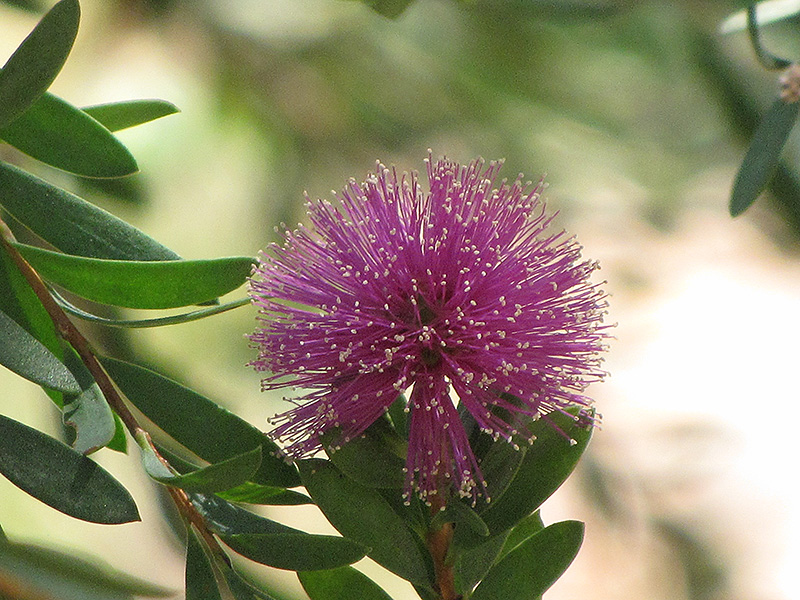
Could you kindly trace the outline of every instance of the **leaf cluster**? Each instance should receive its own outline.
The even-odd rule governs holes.
[[[538,598],[562,574],[577,553],[583,537],[583,524],[571,521],[544,526],[537,510],[572,472],[591,435],[571,414],[553,414],[529,426],[538,441],[523,449],[473,433],[488,496],[473,504],[453,496],[438,512],[403,492],[407,430],[403,397],[366,434],[323,457],[288,463],[271,438],[213,400],[149,368],[99,353],[74,325],[69,315],[121,327],[168,325],[208,316],[245,302],[221,305],[219,298],[243,285],[252,270],[252,256],[186,260],[132,225],[85,200],[8,162],[0,162],[0,364],[43,388],[75,435],[71,445],[0,414],[0,473],[33,498],[71,517],[94,523],[119,524],[140,519],[136,501],[121,483],[90,457],[103,448],[127,453],[129,436],[136,442],[144,472],[171,497],[186,526],[186,598],[270,599],[270,589],[246,581],[233,567],[232,555],[295,573],[312,600],[333,600],[347,596],[378,600],[390,597],[377,584],[350,566],[365,556],[412,583],[423,599],[443,598],[442,570],[449,572],[458,597],[478,600]],[[0,140],[43,164],[83,177],[116,178],[137,172],[136,160],[112,132],[176,113],[174,105],[160,100],[136,100],[79,109],[47,91],[66,60],[77,34],[80,18],[79,0],[61,0],[47,13],[0,70]],[[108,599],[166,595],[168,591],[49,549],[7,541],[0,530],[0,596],[31,600],[44,597]],[[298,505],[316,503],[341,536],[310,534],[261,516],[255,505]],[[135,321],[110,320],[74,306],[64,294],[110,306],[150,310],[185,308],[189,313]],[[434,558],[431,541],[444,532],[450,537],[445,553]],[[376,9],[399,13],[409,2],[374,2]],[[22,234],[33,243],[18,243]]]

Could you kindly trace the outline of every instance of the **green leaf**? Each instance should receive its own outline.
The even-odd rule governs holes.
[[[312,500],[304,494],[291,490],[287,490],[283,488],[258,484],[248,481],[233,488],[217,493],[217,495],[231,502],[267,505],[294,505],[313,504]]]
[[[499,556],[502,558],[507,554],[532,536],[544,529],[544,525],[541,518],[540,511],[537,511],[522,520],[510,531]]]
[[[75,394],[80,393],[81,389],[75,378],[68,368],[51,352],[40,342],[4,312],[0,309],[0,364],[24,378],[37,384],[68,393]]]
[[[485,456],[480,463],[481,472],[486,482],[488,495],[491,500],[495,500],[501,497],[515,477],[524,459],[527,449],[527,445],[516,448],[505,440],[500,439],[493,442]],[[485,506],[485,502],[481,501],[480,506]]]
[[[397,447],[399,439],[395,433],[386,430],[389,426],[380,418],[362,435],[334,448],[331,443],[337,439],[338,434],[335,430],[324,436],[323,443],[331,461],[344,474],[358,482],[369,487],[396,489],[403,488],[405,481],[404,469],[405,461],[392,449],[391,442]]]
[[[138,171],[137,163],[129,151],[110,131],[86,113],[60,98],[46,92],[22,115],[0,130],[0,139],[36,159],[59,169],[86,177],[109,178],[130,175]]]
[[[139,309],[160,309],[180,307],[210,301],[244,284],[251,271],[253,259],[249,257],[232,257],[204,260],[154,261],[109,260],[70,255],[21,244],[14,245],[43,279],[56,284],[84,298],[100,303]]]
[[[479,581],[483,579],[497,560],[506,541],[508,533],[501,533],[472,548],[459,554],[455,563],[456,583],[459,590],[465,594],[471,591]]]
[[[211,563],[193,526],[188,528],[185,574],[185,600],[222,600]]]
[[[298,572],[297,576],[306,592],[311,600],[391,600],[390,596],[374,582],[364,574],[350,566],[335,569],[309,572]]]
[[[16,219],[54,247],[70,255],[110,259],[146,261],[178,260],[179,256],[126,222],[80,198],[10,165],[0,162],[0,204]]]
[[[370,7],[376,12],[385,17],[393,19],[399,17],[414,0],[360,0],[365,4]]]
[[[551,525],[527,540],[510,553],[492,568],[471,596],[471,600],[537,600],[555,582],[573,561],[583,540],[584,527],[582,523],[575,521],[566,521]]]
[[[262,463],[253,478],[253,482],[276,487],[293,487],[301,484],[296,469],[278,456],[278,448],[270,438],[247,422],[196,392],[155,372],[140,366],[107,357],[100,357],[102,364],[128,399],[147,417],[174,439],[203,459],[213,464],[262,446],[263,450]]]
[[[766,187],[778,165],[781,152],[797,118],[799,102],[787,103],[777,98],[764,117],[755,132],[749,148],[741,165],[735,181],[731,196],[729,210],[732,217],[740,215],[752,204]]]
[[[145,457],[152,456],[144,462],[147,473],[160,483],[192,492],[211,493],[228,490],[245,481],[255,473],[261,462],[261,446],[250,451],[192,472],[180,475],[165,471],[154,464],[153,458],[158,465],[164,466],[153,454],[152,448],[148,443],[144,446],[140,443]]]
[[[254,561],[281,569],[294,570],[311,570],[328,569],[352,563],[364,557],[366,549],[356,542],[340,537],[309,534],[259,516],[231,504],[215,496],[191,494],[192,502],[208,523],[210,529],[235,551]]]
[[[308,492],[333,526],[345,536],[371,548],[368,556],[389,570],[414,583],[429,587],[432,568],[421,549],[419,540],[393,510],[387,501],[375,489],[364,486],[346,477],[329,461],[317,459],[298,461],[301,478]]]
[[[0,308],[33,336],[45,345],[45,347],[59,359],[63,359],[63,350],[60,338],[55,331],[54,324],[38,298],[28,284],[4,246],[0,245]],[[63,407],[63,398],[61,393],[48,388],[44,390],[59,408]]]
[[[60,600],[130,600],[131,596],[161,597],[174,595],[173,591],[152,584],[111,568],[95,557],[90,562],[77,557],[73,553],[67,554],[43,547],[9,542],[0,546],[0,581],[27,592],[21,598],[32,599],[56,598]]]
[[[116,435],[116,424],[113,413],[99,387],[73,348],[67,347],[64,353],[65,363],[76,378],[82,390],[77,395],[65,394],[64,398],[63,417],[64,424],[74,428],[76,438],[72,444],[73,449],[83,454],[88,454],[109,444]]]
[[[10,123],[26,111],[47,89],[60,71],[71,49],[77,33],[80,17],[80,7],[77,0],[61,0],[40,21],[5,64],[0,72],[0,128]]]
[[[515,477],[504,493],[486,506],[485,510],[478,511],[492,534],[505,531],[533,512],[558,488],[574,469],[591,436],[591,428],[577,423],[571,415],[552,413],[545,418],[538,420],[529,427],[530,432],[536,436],[536,440],[527,450]],[[556,428],[546,421],[551,419]]]
[[[438,512],[431,521],[430,530],[438,530],[446,523],[454,523],[457,527],[466,528],[481,536],[489,536],[490,532],[487,526],[480,516],[464,502],[456,498],[451,498],[448,503],[445,509]]]
[[[126,429],[118,415],[114,414],[115,427],[115,431],[114,435],[107,445],[109,449],[123,453],[127,453],[127,444]]]
[[[179,112],[177,106],[162,100],[133,100],[97,105],[81,109],[100,123],[106,128],[113,132],[118,131],[149,122]]]
[[[115,524],[140,520],[135,503],[125,488],[102,468],[87,457],[39,431],[0,415],[0,472],[19,488],[53,508],[78,519],[96,523]]]
[[[225,580],[228,585],[234,600],[273,600],[272,596],[262,590],[257,588],[245,580],[237,573],[232,569],[226,568],[226,566],[221,566]]]

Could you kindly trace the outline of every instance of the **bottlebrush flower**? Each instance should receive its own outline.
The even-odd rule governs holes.
[[[427,161],[429,191],[425,191],[416,174],[402,175],[381,165],[360,185],[352,179],[335,201],[307,201],[311,229],[301,226],[284,234],[284,244],[262,254],[249,292],[260,311],[260,326],[251,337],[260,354],[251,364],[258,370],[269,372],[261,386],[270,390],[293,385],[304,390],[292,409],[274,418],[272,436],[284,443],[287,454],[298,459],[320,450],[320,433],[337,430],[342,444],[363,433],[404,392],[409,390],[410,427],[407,460],[407,493],[414,489],[423,499],[452,486],[463,496],[477,496],[485,487],[455,403],[465,407],[484,431],[512,442],[525,434],[524,423],[573,406],[588,409],[592,401],[583,394],[586,385],[602,378],[598,355],[606,336],[602,322],[605,306],[604,293],[588,279],[598,265],[581,259],[579,245],[563,233],[548,231],[552,220],[539,197],[543,187],[518,180],[493,187],[501,163],[478,160],[464,166],[445,159],[434,162],[430,155]]]

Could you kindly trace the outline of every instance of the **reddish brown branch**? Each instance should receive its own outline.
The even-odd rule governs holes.
[[[442,600],[460,600],[461,596],[456,593],[454,567],[448,556],[454,533],[453,524],[449,522],[444,524],[437,530],[429,531],[427,539],[428,549],[433,559],[437,590]],[[431,513],[433,517],[443,508],[444,504],[441,492],[432,496]]]

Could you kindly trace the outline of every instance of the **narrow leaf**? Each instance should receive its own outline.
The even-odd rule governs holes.
[[[180,307],[210,301],[229,292],[244,284],[251,271],[253,259],[249,257],[232,257],[204,260],[152,261],[111,260],[69,255],[22,244],[14,245],[43,279],[56,284],[84,298],[100,303],[139,309],[160,309]]]
[[[189,527],[187,534],[187,543],[185,577],[185,600],[222,600],[213,570],[211,561],[204,550],[202,542],[198,538],[194,527]]]
[[[0,204],[16,219],[54,247],[68,254],[98,258],[145,261],[178,260],[179,256],[134,227],[105,211],[80,198],[10,165],[0,162]]]
[[[391,600],[390,596],[379,586],[364,574],[352,567],[347,566],[335,569],[309,572],[298,572],[297,576],[306,592],[311,600]]]
[[[72,373],[55,355],[4,312],[0,309],[0,364],[26,379],[40,385],[71,394],[79,394],[81,389]]]
[[[484,542],[466,551],[460,553],[455,563],[456,583],[459,589],[464,593],[470,592],[478,582],[484,578],[500,555],[506,541],[508,533],[502,533],[488,539],[484,538]]]
[[[301,484],[296,469],[278,456],[278,447],[265,434],[242,419],[207,398],[188,388],[151,370],[115,359],[102,357],[101,362],[122,391],[132,403],[152,421],[170,436],[203,459],[213,464],[262,446],[263,450],[262,463],[253,478],[255,483],[280,487],[293,487]]]
[[[345,538],[322,535],[311,535],[259,516],[231,504],[215,496],[192,494],[191,498],[198,511],[205,517],[210,528],[231,548],[251,560],[277,568],[291,570],[314,570],[334,568],[355,562],[364,556],[365,550],[361,545]]]
[[[237,573],[233,570],[223,566],[222,569],[224,578],[228,585],[234,600],[274,600],[273,597],[263,590],[258,588],[246,581]]]
[[[731,196],[729,209],[731,216],[737,216],[743,213],[757,198],[765,188],[778,165],[781,152],[797,118],[799,102],[789,103],[777,98],[764,117],[755,132],[749,148],[745,156],[736,178]]]
[[[287,490],[283,488],[258,484],[249,481],[233,488],[217,493],[220,497],[231,502],[252,504],[271,505],[294,505],[313,504],[312,500],[304,494],[291,490]]]
[[[23,114],[0,130],[0,139],[36,159],[59,169],[86,177],[109,178],[130,175],[138,171],[137,163],[129,151],[110,131],[89,115],[62,99],[46,92]]]
[[[147,467],[152,464],[151,460],[145,463],[147,472],[152,478],[161,483],[187,491],[203,493],[214,493],[230,489],[244,482],[255,473],[261,463],[261,446],[252,450],[226,460],[186,474],[180,475],[164,473],[162,469],[154,470]]]
[[[19,488],[53,508],[76,518],[90,522],[110,524],[124,523],[139,520],[139,514],[132,498],[125,488],[102,468],[87,457],[56,440],[32,428],[0,415],[0,472]]]
[[[330,443],[338,438],[335,430],[323,438],[323,443],[331,461],[343,473],[362,484],[370,487],[396,489],[403,488],[405,481],[405,461],[395,453],[389,443],[389,432],[382,430],[383,421],[379,420],[362,435],[336,447]],[[398,439],[397,434],[392,434]]]
[[[543,529],[544,525],[541,518],[540,511],[536,512],[523,519],[510,531],[500,554],[500,559],[522,543]]]
[[[73,449],[83,454],[88,454],[108,445],[116,434],[116,424],[113,413],[99,387],[77,354],[71,347],[66,347],[64,354],[65,363],[76,378],[81,388],[80,393],[76,395],[68,394],[64,395],[63,420],[64,424],[73,428],[75,432],[75,439],[72,445]]]
[[[479,511],[481,516],[493,535],[512,527],[523,518],[532,513],[562,484],[573,470],[586,447],[591,435],[591,429],[579,424],[570,415],[552,414],[547,417],[556,427],[541,419],[528,428],[536,437],[535,442],[528,448],[515,477],[502,496],[488,504],[485,510]],[[573,444],[565,435],[572,439]]]
[[[384,567],[410,581],[422,585],[430,585],[431,567],[420,547],[420,542],[382,496],[376,490],[362,485],[346,477],[328,461],[317,459],[298,461],[301,478],[310,495],[334,527],[345,536],[371,548],[368,556]]]
[[[52,320],[38,298],[21,273],[4,246],[0,246],[0,308],[46,347],[58,360],[63,360],[63,347]],[[44,388],[45,392],[59,408],[63,408],[63,395],[59,392],[50,388]]]
[[[81,109],[109,130],[113,132],[125,129],[152,121],[179,112],[177,106],[162,100],[133,100],[92,106]]]
[[[17,586],[29,593],[23,597],[31,599],[57,598],[61,600],[130,600],[131,596],[161,597],[172,596],[175,592],[134,577],[105,565],[101,559],[95,558],[90,562],[77,557],[72,553],[68,554],[43,547],[9,542],[0,546],[0,581]]]
[[[454,523],[457,528],[467,528],[478,535],[484,537],[489,536],[490,532],[486,524],[479,515],[464,502],[456,498],[452,498],[448,503],[445,509],[438,512],[431,521],[430,529],[437,530],[446,523]]]
[[[551,525],[530,538],[511,552],[490,570],[471,596],[471,600],[537,600],[555,582],[573,561],[582,543],[584,528],[582,523],[575,521],[566,521]]]
[[[63,0],[58,3],[42,18],[34,29],[7,61],[0,72],[0,128],[10,123],[26,111],[31,104],[45,92],[60,71],[73,45],[77,33],[80,17],[80,8],[77,0]]]

